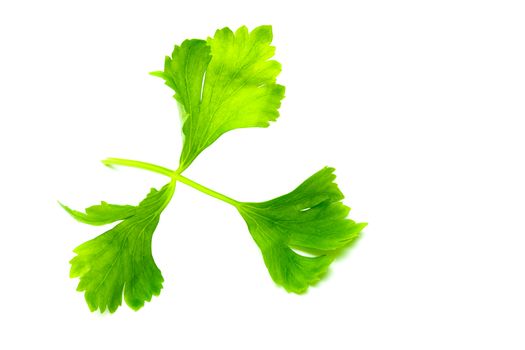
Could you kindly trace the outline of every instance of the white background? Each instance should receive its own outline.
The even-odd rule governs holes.
[[[0,104],[1,322],[1,349],[320,349],[525,349],[525,184],[524,154],[525,12],[522,1],[226,1],[222,1],[86,1],[3,1],[0,5]],[[152,188],[166,183],[162,176],[131,169],[108,170],[98,162],[108,156],[133,158],[176,168],[181,145],[180,127],[172,91],[147,72],[163,68],[163,57],[186,38],[204,38],[223,26],[234,28],[244,24],[252,28],[261,24],[273,24],[277,58],[284,66],[279,82],[288,87],[279,120],[269,128],[229,132],[202,154],[185,175],[239,200],[261,201],[286,193],[324,165],[334,166],[353,219],[370,222],[358,244],[332,266],[330,277],[301,297],[287,293],[272,282],[241,217],[231,207],[180,184],[154,236],[153,252],[166,281],[161,294],[137,313],[123,305],[114,315],[90,313],[68,272],[73,247],[103,232],[104,228],[84,226],[69,218],[56,203],[58,199],[78,209],[102,201],[135,204]]]

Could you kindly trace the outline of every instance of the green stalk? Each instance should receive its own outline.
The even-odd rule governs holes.
[[[137,168],[153,172],[167,176],[172,178],[175,172],[173,170],[153,164],[145,162],[118,158],[107,158],[101,162],[108,167],[112,167],[116,165]]]
[[[215,191],[200,184],[188,178],[187,178],[180,174],[175,174],[174,177],[176,180],[189,186],[201,192],[218,199],[230,204],[236,207],[241,203],[227,196]]]
[[[233,199],[196,182],[182,175],[177,171],[150,163],[140,161],[117,158],[108,158],[102,161],[103,164],[109,167],[118,166],[123,166],[136,168],[146,170],[163,175],[167,176],[174,180],[181,182],[203,193],[232,205],[238,207],[240,203]]]

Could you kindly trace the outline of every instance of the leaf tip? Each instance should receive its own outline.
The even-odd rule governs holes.
[[[149,72],[149,75],[160,78],[164,79],[165,77],[164,72],[162,71],[151,71],[153,72]]]

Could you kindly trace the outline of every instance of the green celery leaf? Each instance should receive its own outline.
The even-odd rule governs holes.
[[[163,78],[168,86],[175,90],[175,98],[179,103],[183,125],[184,143],[180,161],[181,171],[187,168],[200,153],[226,132],[234,129],[252,127],[268,127],[270,121],[275,121],[279,115],[278,111],[285,91],[284,86],[276,84],[276,78],[282,69],[280,63],[271,59],[276,49],[270,45],[273,37],[271,26],[260,26],[250,32],[244,25],[234,33],[228,28],[217,30],[214,37],[207,40],[185,40],[180,47],[176,46],[171,57],[166,58],[164,71],[152,73]]]
[[[338,252],[357,238],[360,232],[367,224],[357,223],[347,218],[350,209],[341,202],[344,197],[334,182],[335,177],[333,168],[325,167],[305,181],[293,191],[287,194],[269,201],[258,203],[242,203],[238,208],[246,222],[253,238],[261,250],[265,263],[273,280],[290,292],[301,293],[305,292],[309,286],[314,284],[322,278]],[[316,255],[312,257],[300,255],[295,251],[300,251]]]
[[[161,272],[156,265],[153,258],[151,246],[153,233],[159,221],[160,215],[172,196],[174,189],[174,182],[165,186],[159,191],[152,189],[148,195],[135,209],[133,215],[128,217],[111,229],[97,237],[73,249],[77,255],[70,261],[71,265],[70,278],[80,277],[80,281],[77,290],[85,292],[85,298],[91,311],[99,309],[102,313],[107,309],[112,313],[121,305],[123,293],[126,303],[134,310],[140,309],[146,301],[150,301],[153,295],[159,295],[164,281]]]
[[[165,60],[164,72],[154,72],[150,74],[163,78],[166,84],[176,92],[174,96],[181,108],[181,118],[184,126],[187,116],[198,116],[200,108],[202,85],[205,72],[211,59],[210,48],[205,40],[196,39],[186,40],[179,46],[175,46],[171,57],[167,56]],[[191,117],[188,123],[192,123],[193,119]]]
[[[102,201],[100,205],[96,205],[86,208],[84,213],[72,209],[60,203],[59,204],[74,218],[78,221],[83,223],[97,226],[104,225],[129,218],[135,214],[136,208],[135,206],[127,205],[119,205],[109,204],[106,202]]]

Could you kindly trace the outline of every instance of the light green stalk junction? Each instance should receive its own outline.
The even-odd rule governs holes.
[[[117,158],[107,158],[101,162],[108,167],[121,166],[131,167],[146,170],[167,176],[172,179],[172,182],[178,181],[187,185],[203,193],[232,205],[237,208],[238,208],[241,203],[229,197],[204,186],[180,174],[180,170],[172,170],[168,168],[146,162]]]

